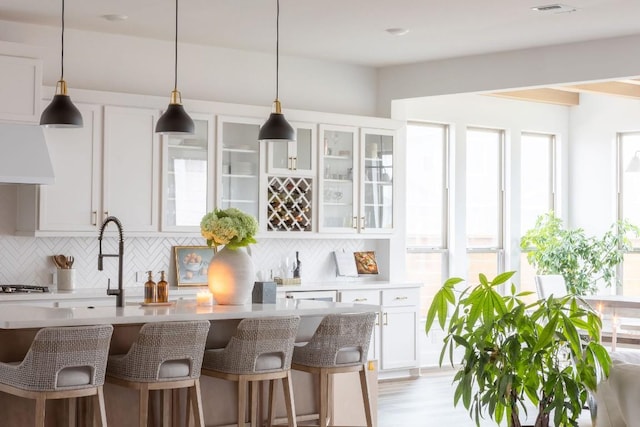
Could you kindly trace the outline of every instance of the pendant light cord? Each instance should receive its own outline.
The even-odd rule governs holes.
[[[280,8],[280,4],[279,0],[277,0],[276,26],[276,101],[278,101],[279,95],[279,22]]]
[[[174,49],[175,47],[174,54],[174,91],[177,91],[177,75],[178,53],[178,0],[176,0],[175,5],[175,38]]]
[[[61,75],[60,80],[64,80],[64,43],[65,15],[65,2],[66,1],[62,0],[61,24]]]

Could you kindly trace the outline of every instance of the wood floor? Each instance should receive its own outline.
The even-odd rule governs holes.
[[[466,409],[460,404],[454,408],[453,403],[453,388],[452,383],[453,371],[448,369],[438,370],[434,369],[429,371],[417,379],[383,382],[379,382],[378,413],[378,427],[475,427],[475,422],[470,418]],[[588,411],[584,411],[579,420],[579,427],[591,427]],[[480,422],[480,427],[496,427],[496,423],[490,420],[484,420]],[[506,426],[504,421],[502,426]]]

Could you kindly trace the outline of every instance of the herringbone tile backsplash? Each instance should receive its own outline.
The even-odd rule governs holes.
[[[59,254],[74,255],[75,261],[77,288],[106,288],[108,277],[115,284],[117,277],[117,261],[113,258],[105,258],[103,271],[97,271],[98,244],[97,233],[95,238],[39,237],[15,237],[15,186],[0,185],[0,284],[28,284],[53,285],[53,274],[56,269],[50,255]],[[359,239],[291,239],[261,238],[259,243],[251,246],[252,255],[257,271],[277,273],[284,258],[288,256],[292,262],[296,251],[300,252],[303,282],[336,281],[335,267],[332,252],[336,250],[355,251],[376,249],[376,241]],[[133,237],[127,238],[125,233],[125,254],[123,280],[126,286],[142,286],[142,282],[136,284],[136,273],[153,270],[157,281],[159,271],[167,270],[171,285],[175,284],[174,246],[201,246],[205,244],[204,239],[196,237],[176,238],[145,238]],[[117,253],[117,238],[105,237],[103,243],[103,253]]]
[[[35,238],[0,235],[0,284],[14,283],[48,285],[52,284],[55,267],[51,260],[51,255],[56,254],[74,255],[75,262],[77,286],[84,288],[105,288],[109,277],[115,285],[117,277],[117,261],[113,258],[104,258],[104,271],[97,271],[98,242],[97,238]],[[331,251],[342,248],[347,251],[370,250],[366,240],[333,240],[261,239],[259,243],[251,247],[256,271],[277,271],[285,257],[289,257],[293,262],[296,250],[300,252],[303,279],[307,281],[336,281],[335,266]],[[125,255],[123,279],[126,286],[135,286],[136,272],[151,270],[157,273],[163,269],[168,272],[171,284],[175,282],[173,246],[203,245],[203,238],[129,238],[125,237]],[[104,237],[103,244],[103,253],[117,253],[117,239]]]

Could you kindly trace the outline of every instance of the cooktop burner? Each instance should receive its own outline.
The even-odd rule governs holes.
[[[0,293],[45,293],[49,292],[49,288],[47,286],[27,285],[11,284],[6,285],[0,285]]]

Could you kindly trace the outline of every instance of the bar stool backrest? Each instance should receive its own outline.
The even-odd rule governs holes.
[[[281,366],[270,370],[290,370],[294,343],[300,320],[300,316],[284,316],[243,319],[238,325],[236,331],[225,348],[219,354],[215,355],[215,368],[220,371],[239,374],[249,374],[265,371],[260,368],[260,356],[276,355],[281,359]]]
[[[203,355],[210,324],[206,319],[201,321],[161,322],[144,324],[140,329],[137,339],[132,345],[128,352],[118,365],[116,375],[125,378],[134,378],[138,381],[154,381],[159,380],[161,367],[164,362],[185,360],[189,362],[189,378],[194,379],[200,377]]]
[[[362,364],[366,362],[376,314],[372,312],[368,313],[331,314],[324,317],[311,339],[305,346],[297,347],[295,351],[295,362],[308,366],[329,367],[340,365],[339,360],[340,351],[350,351],[355,350],[359,351],[359,359],[349,365]]]
[[[2,382],[24,389],[34,391],[49,391],[95,387],[100,386],[104,384],[106,365],[109,347],[113,329],[112,325],[97,325],[95,326],[65,327],[56,327],[44,328],[38,331],[23,361],[11,372],[3,372]],[[90,368],[90,384],[81,386],[65,387],[58,386],[58,376],[65,368]]]

